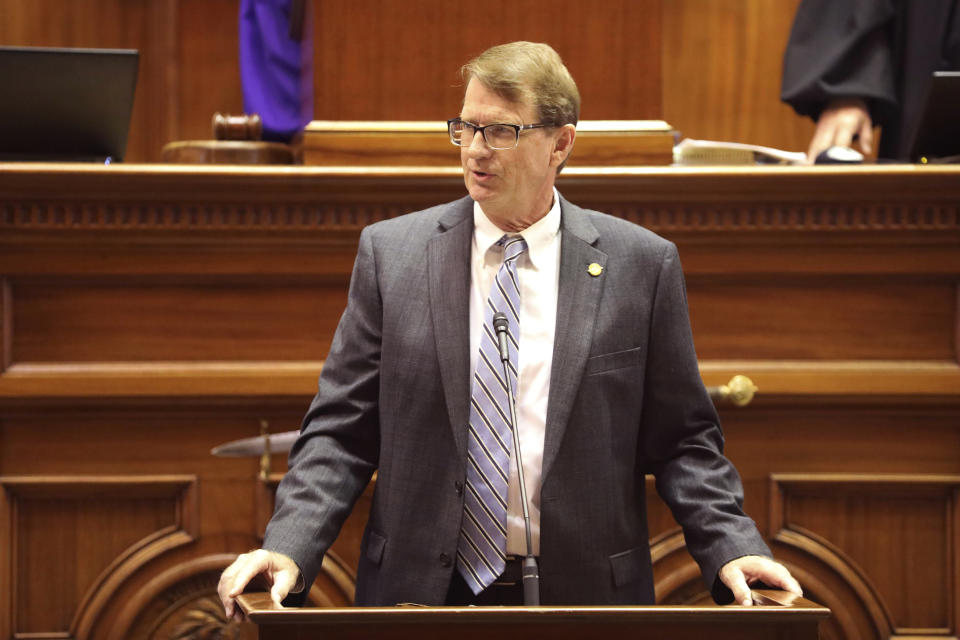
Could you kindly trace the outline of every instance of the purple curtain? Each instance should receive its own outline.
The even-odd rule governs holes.
[[[302,21],[302,32],[299,38],[291,37],[291,16],[294,0],[241,0],[239,21],[240,64],[245,113],[259,113],[263,123],[263,136],[264,140],[287,141],[304,127],[313,118],[312,29],[308,0]]]

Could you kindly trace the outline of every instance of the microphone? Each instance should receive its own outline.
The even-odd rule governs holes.
[[[507,343],[508,337],[509,320],[502,311],[497,311],[493,317],[493,325],[498,337],[499,349],[503,367],[510,411],[510,427],[513,434],[514,454],[517,466],[523,516],[525,527],[527,553],[522,564],[522,574],[524,597],[524,605],[529,606],[540,606],[539,579],[539,572],[536,559],[532,552],[532,537],[528,505],[517,425],[515,402],[509,368],[509,352]]]
[[[507,334],[509,325],[509,321],[504,312],[498,310],[493,317],[493,325],[497,335],[501,361],[504,362],[509,362],[508,338]]]

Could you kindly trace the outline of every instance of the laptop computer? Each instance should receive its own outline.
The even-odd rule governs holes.
[[[0,84],[3,96],[0,100],[0,160],[88,161],[109,162],[122,160],[125,151],[137,77],[139,53],[135,50],[20,47],[0,47]]]
[[[933,73],[933,77],[913,142],[910,156],[914,161],[925,162],[934,162],[938,160],[960,161],[956,156],[960,156],[960,71],[938,71]]]

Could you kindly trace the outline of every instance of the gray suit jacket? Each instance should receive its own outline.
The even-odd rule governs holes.
[[[557,320],[544,449],[541,497],[541,599],[544,604],[651,604],[654,597],[645,508],[644,473],[654,473],[659,491],[684,529],[687,544],[719,601],[730,597],[714,578],[724,562],[751,553],[770,554],[751,520],[741,511],[742,491],[737,472],[723,455],[718,418],[699,375],[689,324],[682,270],[673,244],[632,223],[561,201],[561,256]],[[294,558],[309,585],[319,571],[321,560],[375,469],[380,470],[360,558],[356,598],[360,605],[388,605],[406,601],[442,605],[453,572],[461,517],[470,393],[469,306],[472,199],[465,199],[369,226],[362,232],[347,304],[321,375],[319,389],[291,455],[291,467],[278,489],[276,511],[267,529],[264,546]],[[590,263],[599,263],[604,271],[596,278],[586,271]]]

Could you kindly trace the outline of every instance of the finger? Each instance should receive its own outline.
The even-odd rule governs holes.
[[[746,569],[747,572],[751,574],[749,581],[754,582],[758,580],[772,587],[777,587],[795,594],[799,596],[803,595],[801,587],[786,567],[779,563],[765,559],[761,564]]]
[[[872,152],[873,135],[872,128],[872,123],[869,117],[867,117],[862,122],[858,136],[861,148],[864,152],[868,154]]]
[[[286,597],[294,586],[297,578],[296,572],[289,569],[281,569],[274,574],[274,584],[271,590],[271,598],[277,606],[282,606],[282,602]]]
[[[775,564],[776,570],[769,578],[764,578],[763,581],[799,596],[803,596],[803,591],[799,584],[786,568],[779,564]]]
[[[727,571],[722,573],[721,579],[732,592],[736,603],[744,606],[748,606],[752,605],[752,597],[743,572],[739,568],[731,567]]]
[[[832,146],[851,147],[856,126],[845,120],[841,120],[838,124],[834,133]]]
[[[228,594],[232,599],[240,595],[252,579],[269,568],[269,556],[265,553],[258,552],[248,554],[243,564],[239,566],[232,580]]]
[[[833,145],[834,133],[834,126],[831,119],[823,120],[818,126],[812,139],[807,154],[807,158],[810,163],[814,163],[818,155],[829,147]]]
[[[234,608],[234,600],[229,596],[237,564],[241,561],[240,557],[224,570],[220,577],[217,588],[218,595],[224,608],[226,618],[229,620],[233,614]]]
[[[803,596],[803,590],[798,581],[794,578],[791,575],[784,585],[784,589],[798,596]]]
[[[243,610],[239,605],[235,605],[234,609],[231,616],[227,618],[227,621],[245,622],[246,616]]]

